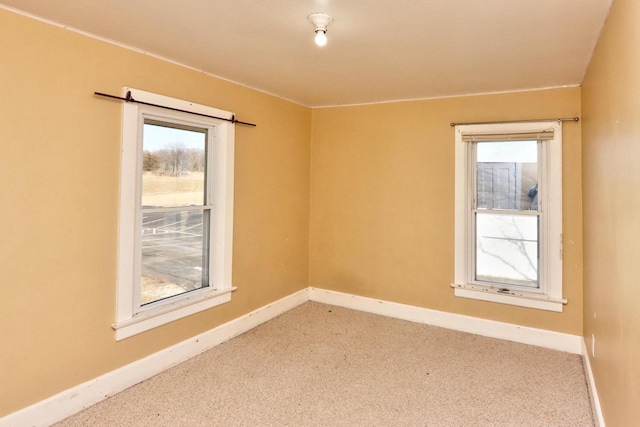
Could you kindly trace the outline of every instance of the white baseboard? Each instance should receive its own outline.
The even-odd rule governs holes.
[[[81,384],[0,419],[0,427],[39,426],[49,426],[109,397],[211,348],[245,332],[309,300],[307,288],[281,299],[206,332],[165,349],[94,379]]]
[[[582,354],[582,337],[580,336],[528,327],[457,314],[439,311],[402,304],[315,288],[310,288],[309,296],[311,300],[328,304],[424,324],[495,338],[553,349],[576,354]]]
[[[281,299],[206,332],[55,395],[0,419],[0,427],[47,426],[64,419],[84,409],[211,348],[251,329],[310,300],[390,317],[501,339],[544,347],[577,354],[585,354],[583,337],[543,330],[407,305],[310,287]],[[585,366],[588,366],[588,379],[597,403],[598,401],[587,355]],[[596,404],[598,419],[602,419],[599,404]],[[602,420],[599,427],[605,427]]]
[[[592,409],[594,415],[595,427],[605,427],[605,424],[601,407],[590,362],[590,358],[584,337],[582,340],[582,346],[583,364],[591,401]]]

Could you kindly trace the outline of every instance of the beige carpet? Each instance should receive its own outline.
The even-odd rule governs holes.
[[[63,421],[59,426],[593,426],[593,421],[581,358],[576,355],[462,333],[310,302]]]

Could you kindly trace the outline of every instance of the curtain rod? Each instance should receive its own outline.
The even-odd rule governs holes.
[[[472,125],[495,124],[518,123],[538,122],[547,121],[572,121],[577,122],[581,119],[578,117],[572,117],[570,118],[560,118],[548,119],[522,120],[504,121],[482,122],[455,123],[454,122],[450,123],[450,127],[454,127],[458,125]]]
[[[123,101],[128,102],[132,102],[141,104],[165,109],[180,112],[196,115],[209,118],[217,119],[230,122],[234,124],[238,124],[256,127],[257,125],[252,123],[240,121],[235,119],[235,114],[233,114],[231,118],[226,118],[209,115],[195,112],[161,105],[135,100],[131,95],[131,91],[127,91],[126,97],[121,97],[98,92],[94,92],[95,95]]]

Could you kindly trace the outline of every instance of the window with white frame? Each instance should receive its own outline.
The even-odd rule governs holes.
[[[233,117],[232,113],[140,90],[125,88],[136,101],[196,112],[200,115],[166,109],[129,101],[123,105],[122,155],[120,192],[117,317],[113,327],[119,340],[231,300],[231,276],[233,212],[234,126],[231,122],[202,116]]]
[[[560,312],[567,301],[562,298],[562,127],[560,122],[545,122],[463,125],[455,126],[455,273],[453,286],[456,296]]]

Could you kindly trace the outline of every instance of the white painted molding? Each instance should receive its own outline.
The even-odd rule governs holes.
[[[582,348],[583,364],[591,401],[592,410],[594,417],[595,427],[605,427],[605,424],[601,407],[592,370],[591,366],[589,353],[584,338],[582,338]]]
[[[0,419],[0,427],[33,426],[49,426],[109,397],[193,357],[284,313],[308,301],[308,288],[297,292],[206,332],[165,349],[94,379],[81,384]]]
[[[115,336],[118,341],[221,304],[231,301],[232,282],[233,216],[235,128],[233,124],[212,117],[232,118],[234,113],[208,106],[128,87],[123,87],[123,95],[130,94],[138,103],[124,103],[122,107],[122,151],[121,160],[117,279]],[[142,183],[142,137],[143,125],[146,119],[195,127],[206,131],[206,165],[212,172],[206,174],[206,195],[203,205],[181,207],[187,210],[209,212],[208,240],[210,244],[208,267],[210,274],[208,286],[150,304],[142,305],[140,299],[140,285],[142,271],[141,244],[143,207],[140,203]],[[170,107],[171,111],[160,111],[150,105],[162,105]],[[196,117],[182,111],[190,111],[201,115]]]
[[[502,294],[496,289],[468,284],[459,284],[461,285],[452,284],[455,296],[485,301],[531,308],[559,312],[563,312],[563,305],[567,301],[561,298],[556,300],[540,294],[538,298],[530,296],[525,296],[523,292],[519,294],[510,289],[509,295]]]
[[[326,290],[311,287],[309,294],[311,300],[328,304],[395,318],[495,338],[537,346],[577,354],[582,354],[582,337],[580,336],[528,327],[429,309]]]
[[[604,427],[602,416],[583,338],[573,335],[538,329],[402,304],[310,287],[297,292],[206,332],[67,390],[1,418],[0,427],[33,426],[49,426],[109,397],[168,369],[282,314],[310,300],[399,319],[495,338],[538,346],[572,353],[585,355],[585,367],[588,371],[587,379],[594,399],[594,413],[598,416],[599,427]]]

